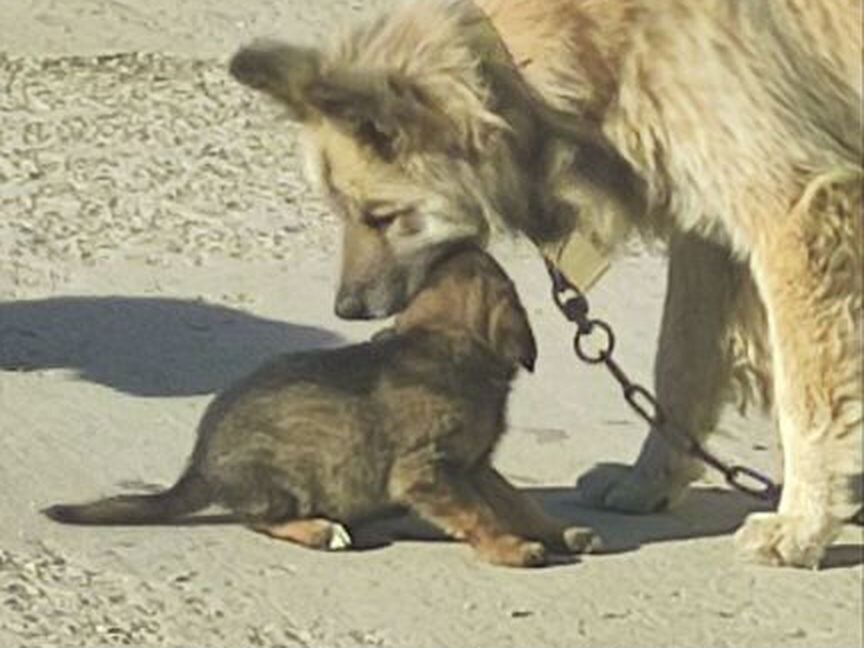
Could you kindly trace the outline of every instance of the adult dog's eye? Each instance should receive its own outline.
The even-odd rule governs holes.
[[[386,230],[398,220],[404,216],[409,216],[415,212],[415,207],[411,205],[395,208],[391,205],[379,206],[367,207],[362,213],[361,219],[365,225],[375,230],[382,231]]]
[[[382,231],[387,229],[396,221],[399,216],[399,212],[394,212],[383,214],[377,214],[369,212],[364,212],[362,218],[364,224],[369,227],[376,230]]]

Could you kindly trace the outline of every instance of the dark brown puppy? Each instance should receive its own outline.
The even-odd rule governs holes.
[[[208,408],[199,426],[198,440],[185,473],[173,487],[159,494],[117,496],[82,505],[56,505],[44,511],[52,520],[82,524],[142,524],[175,520],[215,503],[228,507],[258,531],[315,548],[345,548],[352,540],[343,526],[395,506],[407,506],[454,537],[468,541],[486,560],[503,565],[533,566],[545,563],[546,550],[576,552],[590,550],[596,541],[590,529],[566,527],[509,484],[489,463],[495,446],[505,429],[505,412],[510,385],[520,364],[532,369],[537,351],[527,317],[510,280],[492,258],[479,250],[462,250],[439,262],[422,289],[392,327],[371,342],[337,349],[281,356],[218,396]]]

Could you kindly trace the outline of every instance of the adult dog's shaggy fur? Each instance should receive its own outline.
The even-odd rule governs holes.
[[[784,492],[777,513],[752,515],[736,537],[745,554],[768,564],[816,565],[843,520],[860,502],[862,419],[862,49],[860,0],[486,0],[420,0],[388,11],[350,32],[328,52],[263,41],[237,52],[230,69],[240,81],[280,99],[306,128],[314,174],[345,216],[344,270],[336,310],[344,317],[381,317],[399,309],[416,289],[438,252],[463,239],[484,240],[494,226],[525,233],[540,246],[554,246],[574,230],[611,250],[634,231],[668,243],[669,286],[655,371],[659,399],[674,421],[702,439],[715,427],[721,405],[731,399],[774,407],[784,450]],[[626,511],[652,511],[678,498],[700,468],[652,431],[634,467],[602,465],[580,480],[581,493],[591,502]]]
[[[273,536],[315,548],[345,548],[352,539],[340,522],[349,524],[396,506],[408,506],[455,537],[469,541],[483,557],[494,563],[515,566],[543,565],[547,550],[573,552],[589,550],[597,544],[591,529],[568,526],[546,515],[529,497],[514,489],[491,465],[491,453],[504,431],[507,394],[519,364],[532,369],[536,355],[535,339],[514,287],[499,266],[481,250],[465,250],[449,256],[435,267],[425,286],[391,328],[369,343],[331,350],[281,356],[217,397],[204,415],[189,466],[175,486],[159,494],[114,497],[83,505],[58,505],[45,510],[54,520],[82,524],[140,524],[173,521],[215,503],[226,505],[252,527]]]

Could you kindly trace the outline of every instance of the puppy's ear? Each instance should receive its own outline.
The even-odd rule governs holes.
[[[294,118],[300,121],[307,121],[314,115],[313,107],[308,98],[309,88],[321,80],[323,64],[320,52],[310,48],[298,47],[276,41],[259,40],[237,51],[230,61],[229,70],[232,76],[242,84],[270,95],[286,105]]]
[[[503,357],[515,364],[519,364],[532,373],[536,364],[537,352],[536,341],[524,308],[519,301],[514,289],[510,287],[507,295],[497,303],[491,314],[490,326],[491,330],[490,341],[494,350]]]

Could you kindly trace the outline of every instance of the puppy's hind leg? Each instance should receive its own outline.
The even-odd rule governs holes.
[[[479,493],[463,471],[456,467],[439,464],[421,464],[410,462],[395,467],[392,475],[391,494],[396,501],[409,507],[456,539],[466,540],[486,560],[494,564],[516,567],[534,567],[546,564],[546,553],[543,545],[513,534],[491,505]]]
[[[273,523],[260,523],[253,525],[254,529],[275,538],[289,541],[309,548],[323,550],[343,550],[351,547],[353,543],[351,536],[344,526],[336,522],[323,518],[309,518]]]
[[[220,499],[233,511],[242,517],[249,528],[274,538],[289,541],[309,548],[325,550],[341,550],[351,547],[353,543],[350,534],[340,523],[323,518],[306,518],[300,517],[310,509],[302,492],[293,486],[289,476],[267,465],[251,462],[222,467],[219,476]]]

